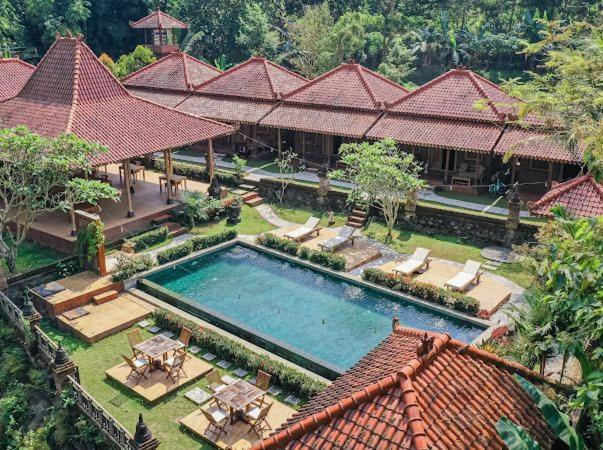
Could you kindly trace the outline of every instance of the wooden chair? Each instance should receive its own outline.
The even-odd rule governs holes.
[[[255,386],[262,391],[267,392],[269,388],[270,384],[271,375],[259,369],[256,378]],[[266,395],[264,395],[256,401],[258,406],[262,407],[265,402]]]
[[[126,356],[122,354],[123,359],[124,359],[130,368],[130,372],[127,377],[128,378],[133,374],[137,374],[137,381],[140,381],[141,377],[147,379],[145,372],[148,365],[148,360],[141,358],[137,358],[133,359]]]
[[[226,427],[228,423],[230,415],[228,411],[223,409],[218,406],[212,406],[208,408],[200,408],[201,412],[208,421],[209,423],[205,433],[212,432],[216,434],[215,439],[212,441],[216,442],[222,433],[228,434]]]
[[[267,420],[268,414],[273,404],[269,403],[263,408],[257,406],[250,409],[245,413],[245,420],[250,424],[250,430],[253,430],[258,437],[262,438],[265,431],[273,430]]]
[[[139,344],[144,341],[143,340],[142,336],[139,329],[135,329],[127,333],[127,335],[128,341],[133,353],[133,357],[135,358],[139,358],[140,357],[142,353],[134,348],[137,344]]]
[[[187,348],[188,348],[192,332],[189,328],[183,327],[181,330],[180,336],[177,341],[178,347],[175,351],[175,354],[182,354],[186,357],[189,356],[186,352]]]
[[[215,369],[211,371],[205,376],[209,384],[208,386],[213,392],[217,392],[225,387],[226,385],[221,378],[218,371]]]
[[[185,354],[178,354],[173,357],[167,359],[163,362],[162,366],[163,370],[167,372],[166,378],[171,378],[174,383],[179,378],[181,373],[185,373],[184,370]]]

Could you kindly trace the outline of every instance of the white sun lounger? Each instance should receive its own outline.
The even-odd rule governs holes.
[[[329,239],[317,245],[324,251],[333,252],[345,244],[350,243],[353,245],[356,238],[355,234],[358,229],[345,225],[340,230],[337,236]]]
[[[430,250],[425,248],[417,247],[414,252],[409,259],[405,261],[393,268],[393,272],[404,275],[411,275],[423,268],[427,269],[431,260],[428,256],[430,254]]]
[[[284,237],[296,241],[300,241],[314,233],[318,234],[321,228],[318,225],[321,219],[314,217],[310,217],[303,226],[301,226],[284,234]]]
[[[445,283],[445,287],[462,292],[466,290],[470,284],[478,283],[483,272],[480,270],[481,266],[481,263],[471,260],[467,260],[461,272],[456,275],[447,282]]]

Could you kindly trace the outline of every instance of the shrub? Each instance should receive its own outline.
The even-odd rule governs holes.
[[[256,240],[257,243],[266,247],[274,249],[297,257],[300,247],[300,243],[283,238],[278,237],[273,234],[269,233],[265,233],[265,234],[258,236]]]
[[[193,248],[190,239],[182,244],[160,251],[157,255],[157,261],[160,265],[179,259],[188,255],[193,251]]]
[[[313,396],[325,388],[324,384],[282,363],[271,358],[267,355],[259,355],[251,351],[243,345],[216,332],[203,327],[166,310],[158,308],[153,314],[156,324],[160,327],[177,333],[183,326],[193,330],[191,341],[205,351],[211,352],[232,361],[238,366],[242,366],[250,372],[254,372],[260,369],[271,374],[273,381],[286,389],[294,392],[303,399],[307,399]]]
[[[306,247],[301,246],[298,253],[298,256],[303,259],[306,259],[312,262],[335,270],[342,270],[345,268],[346,260],[341,256],[326,252],[309,249]]]
[[[184,211],[191,226],[195,226],[197,224],[204,223],[219,216],[224,211],[223,203],[219,200],[199,191],[184,191],[181,196],[180,202],[184,205]]]
[[[226,230],[216,234],[198,236],[191,238],[189,242],[191,243],[192,247],[192,251],[198,251],[207,248],[212,247],[226,241],[236,238],[237,234],[235,230]]]
[[[156,265],[156,264],[151,255],[145,254],[136,255],[121,253],[117,257],[117,261],[115,269],[112,275],[113,281],[120,281],[131,278],[133,276],[138,273],[148,270]]]
[[[187,178],[204,182],[209,182],[209,175],[205,167],[193,164],[181,162],[173,162],[173,170],[174,174],[186,176]],[[232,173],[221,171],[216,171],[215,174],[220,183],[229,186],[238,186],[240,181],[237,175]],[[165,165],[163,160],[154,160],[154,169],[163,172],[165,171]]]
[[[162,242],[166,241],[168,239],[169,231],[165,225],[160,227],[152,230],[138,235],[131,238],[125,241],[133,246],[134,251],[138,252],[146,249]]]
[[[385,286],[393,290],[402,292],[413,295],[427,301],[446,306],[455,310],[475,315],[479,309],[479,301],[462,293],[454,291],[450,291],[433,285],[415,281],[410,277],[386,273],[378,269],[369,268],[364,270],[363,277],[366,281]]]

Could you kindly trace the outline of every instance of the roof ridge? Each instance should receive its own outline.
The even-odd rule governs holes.
[[[0,63],[8,63],[15,62],[25,66],[29,68],[34,68],[34,70],[36,66],[20,59],[21,58],[12,57],[8,57],[10,58],[0,58]]]
[[[138,24],[144,20],[147,20],[156,15],[158,19],[158,23],[161,29],[161,16],[163,15],[174,21],[178,23],[185,28],[188,28],[188,25],[185,23],[164,12],[158,7],[157,9],[151,12],[145,16],[133,22],[130,22],[130,26],[134,28]]]
[[[488,106],[492,109],[495,114],[501,120],[505,120],[506,114],[499,110],[494,101],[486,92],[483,87],[479,81],[475,76],[476,74],[469,70],[465,70],[462,72],[466,72],[469,78],[476,88],[480,94],[488,100]]]
[[[342,69],[345,63],[343,63],[338,66],[309,81],[305,84],[289,92],[283,96],[283,99],[286,99],[297,93],[301,90],[309,87],[324,79],[329,77]]]
[[[131,73],[125,77],[123,78],[122,83],[124,83],[135,76],[146,71],[147,70],[155,66],[161,62],[163,62],[177,55],[178,52],[171,52],[166,55],[158,59],[154,62],[147,65]]]
[[[78,38],[76,38],[75,45],[75,51],[73,63],[73,84],[72,101],[69,114],[67,119],[66,128],[66,133],[70,133],[72,128],[79,100],[79,93],[80,87],[79,83],[80,79],[80,71],[82,51],[81,46],[81,40]]]
[[[586,174],[566,181],[557,185],[544,195],[538,200],[532,204],[532,208],[536,208],[542,206],[542,205],[558,198],[562,195],[579,185],[585,182],[591,182],[595,187],[598,193],[603,199],[603,186],[599,185],[589,172]]]
[[[384,106],[381,102],[377,100],[376,96],[373,90],[366,79],[362,70],[362,67],[358,64],[354,63],[350,63],[360,78],[362,83],[365,87],[368,92],[370,97],[377,108],[381,108]]]
[[[209,84],[230,74],[246,66],[251,63],[255,59],[252,57],[247,60],[226,70],[211,78],[197,85],[193,86],[193,90],[197,90],[208,85]]]
[[[280,92],[277,92],[274,86],[268,67],[266,58],[260,58],[261,61],[267,76],[268,82],[270,86],[270,90],[272,91],[273,97],[273,98],[278,100],[280,97]]]
[[[418,396],[411,379],[407,377],[401,372],[398,376],[400,380],[399,384],[402,394],[402,399],[404,406],[409,428],[411,433],[411,439],[414,446],[414,450],[429,450],[426,429],[421,413],[421,409],[418,402]]]
[[[272,61],[267,58],[263,58],[268,65],[271,66],[276,69],[279,70],[283,71],[300,79],[300,80],[309,81],[308,78],[307,78],[296,72],[278,64]]]
[[[436,77],[404,95],[399,99],[392,103],[387,105],[389,109],[389,107],[394,107],[398,105],[407,99],[413,97],[419,93],[430,87],[434,84],[451,76],[456,69],[452,69]]]
[[[182,52],[178,52],[179,56],[182,56],[181,60],[183,65],[184,74],[184,78],[185,84],[188,90],[192,89],[189,76],[187,59],[186,58],[184,53]]]

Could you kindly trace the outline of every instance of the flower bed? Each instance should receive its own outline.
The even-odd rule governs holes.
[[[280,386],[306,400],[324,389],[326,385],[266,355],[260,355],[251,351],[241,344],[220,334],[202,327],[192,322],[164,309],[156,309],[153,315],[158,326],[165,329],[178,333],[183,326],[192,330],[191,340],[196,345],[203,349],[230,360],[238,366],[242,367],[253,373],[259,369],[271,374],[273,381]]]
[[[413,295],[427,301],[443,305],[455,310],[476,315],[479,309],[479,301],[462,293],[448,290],[428,284],[415,281],[410,277],[387,273],[378,269],[371,268],[363,270],[363,278],[367,281],[387,287],[393,290],[402,292]]]
[[[326,252],[314,250],[305,247],[294,241],[278,237],[270,233],[266,233],[257,237],[256,242],[261,245],[292,255],[335,270],[344,270],[346,262],[343,257]]]
[[[157,262],[161,265],[184,257],[195,251],[211,247],[226,241],[234,239],[237,235],[236,230],[227,230],[220,233],[194,237],[177,246],[169,248],[159,252],[157,255]]]

